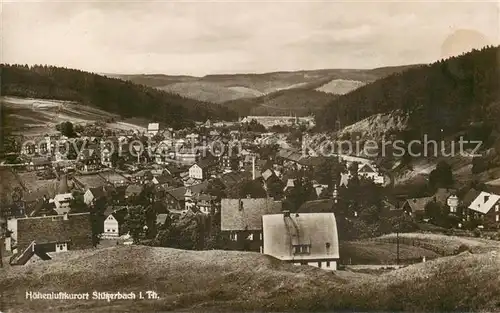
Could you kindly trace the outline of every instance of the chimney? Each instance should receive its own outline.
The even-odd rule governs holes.
[[[255,155],[252,155],[252,180],[255,180],[256,176],[255,169]]]
[[[67,175],[63,174],[60,179],[59,188],[58,193],[60,194],[64,194],[68,193],[69,188],[68,187]]]

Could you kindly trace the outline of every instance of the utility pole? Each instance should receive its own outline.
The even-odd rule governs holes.
[[[0,230],[0,268],[3,268],[3,252],[5,245],[5,241],[6,237],[3,232],[5,230],[1,229]]]
[[[399,236],[399,224],[397,224],[396,234],[397,244],[397,265],[401,264],[400,263],[400,253]]]

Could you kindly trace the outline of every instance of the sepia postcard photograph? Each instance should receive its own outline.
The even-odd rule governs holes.
[[[262,0],[79,0],[0,0],[0,313],[319,312],[500,312],[500,1]]]

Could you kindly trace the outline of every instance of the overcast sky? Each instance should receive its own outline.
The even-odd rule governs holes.
[[[459,54],[474,47],[499,43],[499,11],[497,2],[415,2],[411,3],[391,2],[251,2],[233,1],[205,3],[201,2],[109,2],[89,1],[80,3],[48,2],[16,2],[4,3],[2,9],[2,63],[50,64],[104,73],[155,73],[201,75],[217,73],[266,72],[270,71],[327,68],[371,68],[383,66],[431,62],[446,56]]]

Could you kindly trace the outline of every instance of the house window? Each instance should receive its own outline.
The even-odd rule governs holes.
[[[67,245],[66,243],[62,243],[60,244],[56,244],[56,252],[65,251],[67,251]]]
[[[321,268],[322,266],[322,262],[318,262],[318,267]]]
[[[294,245],[293,247],[295,256],[296,255],[299,254],[310,254],[310,245]]]
[[[237,234],[235,233],[231,233],[230,236],[230,240],[233,241],[237,241]]]
[[[496,222],[499,222],[500,220],[500,216],[498,213],[496,216]]]
[[[253,239],[253,234],[249,234],[247,238],[247,240],[248,240],[252,241]]]
[[[330,267],[330,261],[326,261],[326,267]]]
[[[261,232],[259,235],[260,240],[262,241],[263,240],[263,236]]]
[[[500,206],[498,203],[495,207],[495,212],[499,212],[500,210]]]
[[[112,232],[115,232],[117,230],[113,229],[112,228]]]

